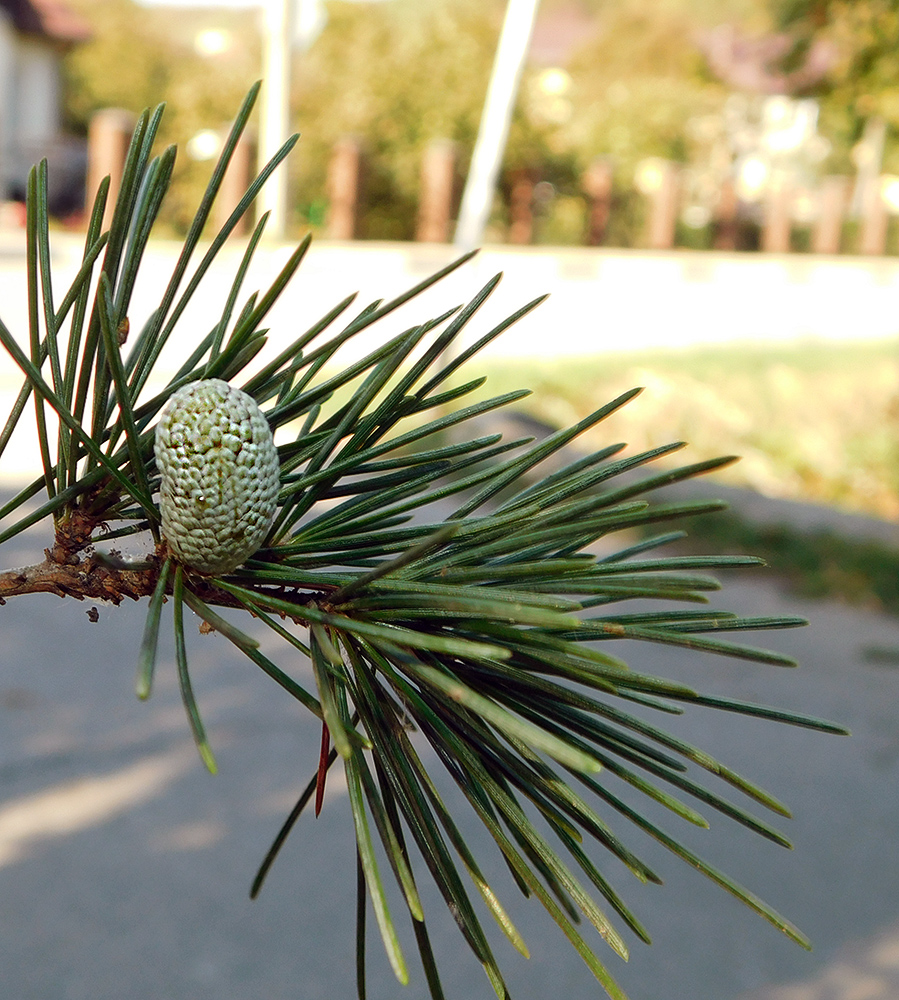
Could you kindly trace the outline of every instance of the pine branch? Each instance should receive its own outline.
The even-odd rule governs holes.
[[[467,254],[389,302],[376,302],[352,316],[350,295],[271,359],[253,363],[266,347],[266,317],[307,256],[305,239],[269,286],[238,301],[266,220],[259,221],[208,331],[186,343],[178,372],[152,396],[146,391],[162,350],[226,240],[294,139],[262,170],[181,289],[231,156],[256,100],[255,87],[242,107],[158,304],[124,353],[131,295],[155,220],[169,188],[174,151],[151,157],[162,108],[138,121],[108,234],[100,232],[108,184],[96,196],[80,271],[57,305],[51,287],[45,168],[36,168],[28,187],[27,350],[0,321],[0,341],[25,377],[0,437],[0,454],[33,401],[43,475],[3,506],[0,545],[34,525],[47,524],[50,544],[42,563],[0,573],[0,601],[34,592],[113,602],[149,598],[146,628],[135,650],[138,697],[150,696],[166,597],[171,597],[178,677],[191,731],[207,768],[216,765],[190,678],[184,604],[323,723],[321,760],[252,883],[254,897],[309,800],[320,810],[327,772],[338,762],[345,768],[358,853],[357,970],[363,995],[367,900],[394,972],[402,983],[410,974],[384,884],[394,878],[433,999],[444,997],[413,871],[418,855],[499,997],[509,995],[468,890],[470,883],[519,953],[528,953],[498,889],[487,882],[425,762],[439,760],[509,864],[511,885],[543,905],[611,998],[624,995],[574,925],[583,915],[615,951],[626,956],[629,946],[604,909],[608,905],[638,939],[649,941],[644,927],[603,874],[604,863],[622,864],[643,882],[661,880],[607,824],[609,810],[623,816],[804,946],[802,933],[741,885],[710,866],[606,787],[608,774],[692,826],[707,827],[706,806],[784,847],[785,835],[718,792],[718,780],[754,805],[788,818],[787,806],[722,762],[631,710],[635,704],[669,721],[687,708],[730,712],[834,734],[842,727],[799,713],[712,696],[629,667],[608,648],[622,638],[791,667],[788,656],[720,638],[720,634],[804,625],[793,617],[745,618],[707,605],[720,586],[710,571],[761,564],[750,556],[677,557],[658,552],[682,533],[668,532],[634,543],[631,528],[719,511],[721,503],[671,503],[654,497],[666,485],[720,468],[731,457],[645,473],[648,464],[671,458],[682,442],[623,457],[623,444],[569,457],[571,442],[637,396],[636,388],[540,442],[477,433],[478,417],[522,399],[527,390],[481,399],[482,378],[459,380],[459,370],[541,301],[537,298],[454,354],[456,345],[498,283],[495,276],[465,304],[388,336],[368,354],[341,365],[341,348],[467,262]],[[272,652],[215,608],[237,609],[273,633]],[[316,689],[308,692],[275,660],[300,654],[310,661]],[[143,558],[128,563],[109,546],[124,537],[145,548]],[[46,424],[50,409],[60,418],[55,451]]]

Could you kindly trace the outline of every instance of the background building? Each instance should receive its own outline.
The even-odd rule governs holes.
[[[44,156],[51,161],[51,201],[55,210],[62,213],[76,208],[81,196],[85,162],[83,144],[63,136],[63,58],[73,45],[89,36],[87,24],[58,0],[0,0],[0,199],[22,199],[30,166]]]

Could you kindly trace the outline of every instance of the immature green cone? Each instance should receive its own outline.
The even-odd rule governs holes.
[[[252,397],[220,379],[207,379],[188,384],[171,396],[158,422],[155,439],[155,458],[161,475],[160,506],[163,534],[171,551],[186,566],[206,574],[224,574],[234,570],[260,547],[273,520],[279,486],[279,461],[268,421]]]

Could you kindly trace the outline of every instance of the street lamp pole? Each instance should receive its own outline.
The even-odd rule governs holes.
[[[290,135],[290,107],[292,54],[296,51],[303,53],[313,44],[327,21],[327,13],[322,0],[262,0],[263,82],[261,97],[261,124],[259,142],[259,159],[260,169],[275,155]],[[267,234],[270,239],[283,239],[286,233],[289,203],[288,196],[288,175],[286,165],[282,163],[261,191],[259,197],[260,212],[271,211]]]
[[[480,244],[488,219],[508,136],[511,119],[539,5],[539,0],[508,0],[506,12],[483,110],[477,139],[463,195],[454,243],[463,250],[473,249]]]
[[[291,51],[293,38],[293,0],[263,0],[263,78],[261,91],[259,149],[260,167],[268,162],[286,140],[289,133],[289,114]],[[271,212],[266,232],[269,239],[283,239],[286,231],[288,196],[288,176],[286,166],[283,162],[258,194],[259,213]]]
[[[290,76],[291,54],[296,46],[308,47],[320,27],[321,0],[262,0],[262,91],[260,103],[261,122],[259,133],[259,166],[264,166],[278,151],[290,135]],[[288,202],[287,191],[287,165],[282,163],[259,193],[259,212],[271,212],[266,233],[269,239],[283,240],[287,229]],[[309,37],[297,38],[297,24]]]

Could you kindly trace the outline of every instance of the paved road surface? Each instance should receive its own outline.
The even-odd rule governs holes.
[[[335,780],[321,819],[303,818],[256,904],[246,898],[253,869],[313,767],[318,733],[313,722],[220,636],[195,637],[191,653],[197,691],[221,769],[215,778],[205,773],[192,746],[177,693],[171,644],[166,644],[154,698],[141,705],[132,694],[135,653],[146,606],[101,608],[99,621],[91,624],[81,603],[40,596],[14,599],[0,609],[0,977],[10,1000],[347,1000],[354,995],[352,960],[353,854],[347,799]],[[869,658],[865,648],[899,651],[899,622],[872,613],[787,598],[772,581],[743,574],[725,587],[722,604],[750,614],[799,613],[811,618],[811,628],[763,636],[767,644],[800,657],[802,670],[790,671],[636,645],[626,651],[633,666],[696,682],[713,692],[786,705],[842,721],[855,731],[849,740],[696,710],[671,723],[676,732],[717,752],[793,806],[796,820],[784,824],[797,849],[787,852],[714,817],[712,832],[682,831],[699,850],[787,914],[816,941],[810,956],[638,833],[630,838],[667,879],[664,888],[644,887],[609,864],[614,881],[641,913],[656,941],[651,949],[634,942],[628,967],[609,953],[609,965],[635,1000],[893,1000],[899,988],[899,666]],[[529,963],[497,940],[513,996],[527,1000],[597,998],[602,991],[538,906],[520,899],[486,842],[486,861],[533,952]],[[486,1000],[493,993],[432,894],[428,905],[450,1000]],[[375,941],[370,952],[372,1000],[425,1000],[426,988],[417,968],[407,991],[393,981]],[[5,566],[27,562],[46,541],[38,535],[5,551]]]

